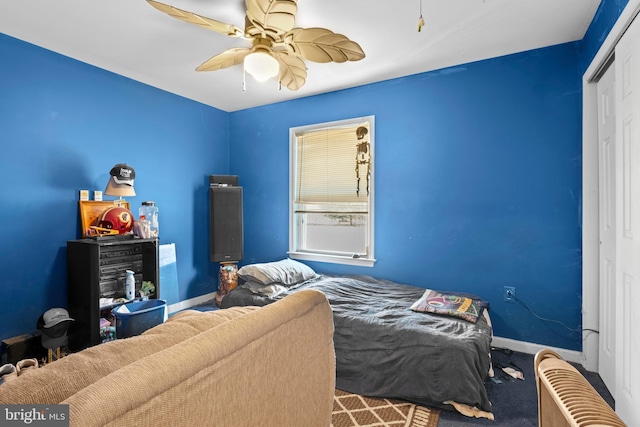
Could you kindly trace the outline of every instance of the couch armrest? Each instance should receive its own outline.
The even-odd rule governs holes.
[[[626,426],[613,410],[577,369],[563,359],[556,353],[544,348],[535,355],[534,364],[538,397],[538,418],[540,427],[558,427],[562,426],[577,427],[590,425],[597,426],[624,427]]]

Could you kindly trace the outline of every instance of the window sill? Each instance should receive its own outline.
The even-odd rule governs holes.
[[[377,259],[369,258],[356,258],[344,256],[321,254],[306,252],[288,252],[289,257],[293,259],[300,260],[314,261],[358,266],[367,267],[373,267]]]

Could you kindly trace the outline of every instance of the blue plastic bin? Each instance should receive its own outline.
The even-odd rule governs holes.
[[[151,328],[162,323],[167,319],[166,306],[166,301],[157,299],[149,299],[151,300],[135,301],[123,304],[113,309],[112,312],[116,320],[116,335],[118,339],[139,335]]]

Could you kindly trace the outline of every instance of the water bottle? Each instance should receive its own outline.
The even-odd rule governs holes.
[[[159,237],[158,211],[158,207],[156,206],[154,201],[144,201],[139,209],[139,219],[149,221],[150,237]]]
[[[134,271],[128,270],[126,270],[126,277],[125,281],[126,287],[126,299],[129,300],[133,300],[135,297],[135,282]]]

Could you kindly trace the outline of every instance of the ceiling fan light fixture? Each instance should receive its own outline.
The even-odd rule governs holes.
[[[257,81],[262,82],[274,77],[279,73],[279,63],[273,56],[266,52],[262,51],[255,51],[244,58],[244,67],[245,71],[252,75]]]
[[[297,91],[305,84],[307,77],[307,69],[304,60],[321,63],[330,62],[359,61],[366,56],[360,45],[346,36],[321,27],[301,28],[295,27],[295,16],[297,12],[297,0],[246,0],[245,26],[244,31],[238,27],[165,4],[155,0],[146,0],[150,5],[174,18],[232,37],[239,37],[251,42],[251,47],[238,47],[230,48],[212,57],[197,67],[195,71],[214,71],[243,64],[243,92],[245,88],[246,73],[251,74],[254,79],[260,82],[273,78],[290,90]]]

